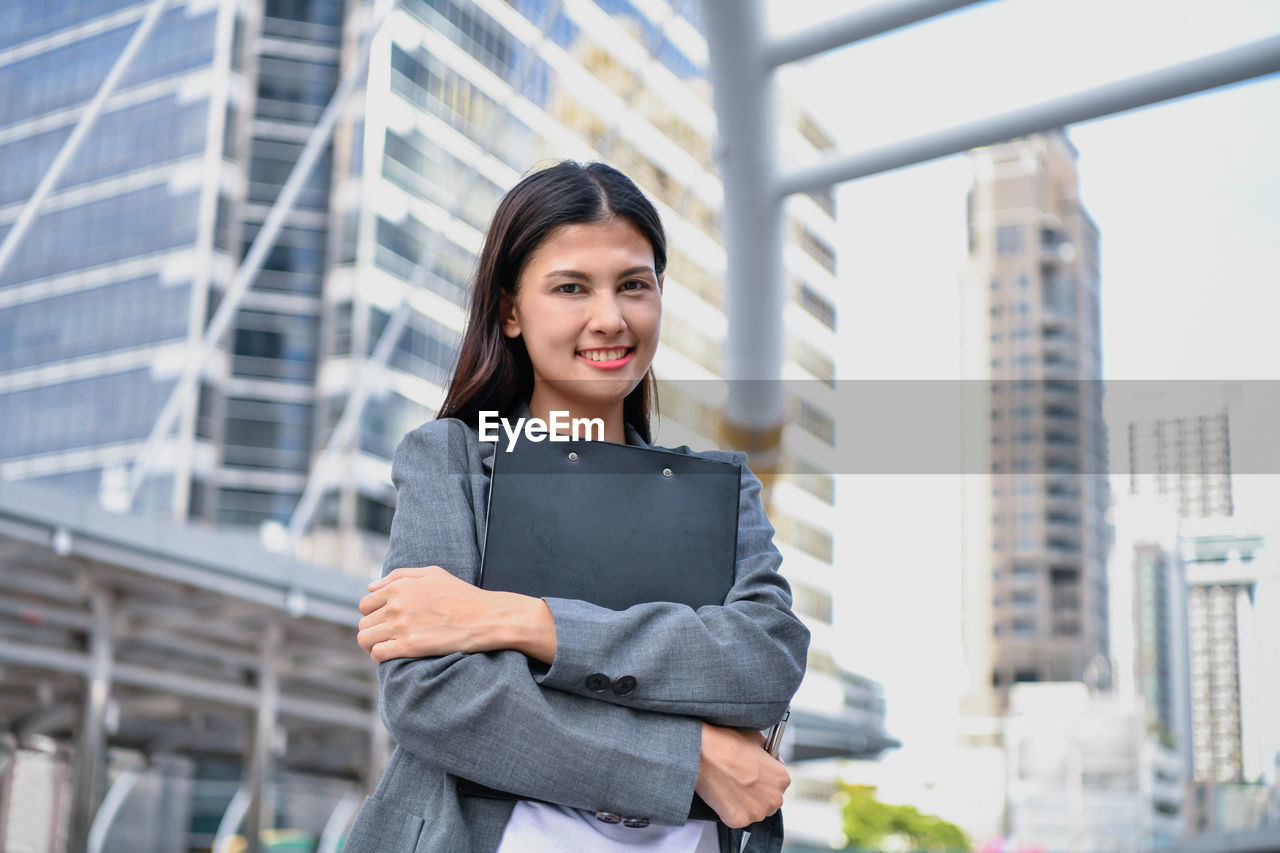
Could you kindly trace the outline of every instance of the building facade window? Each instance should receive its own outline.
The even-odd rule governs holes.
[[[798,283],[798,302],[806,311],[817,319],[828,328],[834,331],[836,327],[836,308],[828,299],[808,285],[803,283]]]
[[[1023,246],[1023,235],[1024,227],[1020,225],[1006,225],[997,227],[996,234],[996,241],[997,255],[1011,255],[1021,253]]]

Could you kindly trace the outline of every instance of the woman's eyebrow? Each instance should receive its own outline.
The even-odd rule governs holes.
[[[545,278],[569,277],[585,281],[589,281],[590,277],[583,272],[566,269],[562,270],[555,270],[546,274]],[[640,265],[630,268],[619,273],[617,277],[622,278],[644,273],[653,274],[654,272],[653,267]]]

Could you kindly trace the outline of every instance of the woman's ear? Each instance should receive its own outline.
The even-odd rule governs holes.
[[[509,338],[517,338],[522,334],[513,298],[504,289],[500,297],[500,305],[501,323],[503,334]]]

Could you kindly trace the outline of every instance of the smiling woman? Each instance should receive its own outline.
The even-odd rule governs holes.
[[[563,225],[551,234],[532,255],[521,274],[515,295],[503,298],[503,332],[509,339],[522,339],[532,366],[534,385],[528,408],[536,416],[546,418],[551,410],[569,410],[578,415],[604,418],[607,440],[625,443],[622,410],[624,397],[644,379],[657,349],[661,311],[662,274],[655,270],[654,249],[641,230],[625,218],[613,217],[601,221]]]
[[[723,604],[698,608],[661,600],[615,612],[577,599],[539,598],[477,588],[495,444],[484,439],[486,424],[542,420],[556,430],[583,420],[602,424],[604,440],[648,447],[666,248],[662,225],[652,205],[626,176],[604,164],[563,163],[525,178],[499,204],[482,250],[457,369],[437,418],[406,435],[395,455],[393,479],[399,494],[382,578],[362,601],[358,642],[379,665],[383,717],[398,746],[375,793],[363,805],[344,848],[350,853],[414,851],[611,851],[636,848],[687,853],[738,852],[750,826],[750,850],[778,851],[782,843],[779,809],[790,776],[764,748],[758,731],[780,720],[803,675],[809,633],[795,616],[755,477],[740,453],[672,451],[737,463],[741,470],[734,583]],[[625,518],[629,495],[620,493],[618,511]],[[702,812],[690,812],[696,792]]]

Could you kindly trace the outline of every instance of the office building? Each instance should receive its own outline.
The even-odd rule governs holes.
[[[1113,686],[1118,696],[1141,705],[1146,713],[1149,733],[1163,745],[1186,755],[1188,768],[1190,753],[1187,608],[1186,578],[1179,545],[1177,506],[1171,499],[1152,499],[1127,496],[1119,498],[1113,511],[1115,538],[1109,573],[1111,647],[1113,655]]]
[[[1100,388],[1098,233],[1081,202],[1076,173],[1076,151],[1063,133],[1057,131],[973,151],[975,182],[969,198],[969,261],[962,279],[962,329],[967,408],[964,459],[986,475],[965,477],[963,544],[963,636],[969,683],[962,710],[967,716],[992,722],[967,736],[973,744],[997,742],[1010,685],[1026,682],[1086,680],[1086,670],[1108,656],[1106,558],[1108,553],[1106,455]]]
[[[223,158],[223,126],[231,99],[228,82],[239,80],[234,99],[242,111],[250,91],[242,73],[230,67],[231,18],[212,3],[179,4],[165,12],[87,138],[0,277],[0,479],[32,480],[88,494],[97,493],[104,469],[123,464],[154,421],[188,341],[198,335],[206,317],[208,294],[224,282],[232,261],[227,228],[214,229],[221,183],[243,168],[245,151]],[[147,4],[110,1],[79,5],[7,4],[0,17],[0,192],[0,233],[7,234],[76,121],[144,15]],[[191,465],[213,466],[207,452],[195,458],[196,412],[191,408],[171,448],[188,450],[171,459],[168,472],[148,484],[140,503],[186,516]]]
[[[392,511],[388,461],[400,436],[435,412],[461,331],[472,260],[497,197],[531,167],[558,157],[606,159],[632,175],[657,202],[671,236],[664,341],[656,372],[671,384],[661,406],[670,440],[720,441],[713,380],[722,374],[724,251],[719,241],[720,187],[711,147],[715,126],[696,5],[685,16],[664,5],[516,3],[404,0],[374,38],[367,80],[347,103],[332,139],[303,189],[176,430],[161,448],[138,503],[180,518],[247,526],[288,519],[379,334],[421,262],[425,272],[409,300],[413,308],[351,447],[343,452],[315,519],[327,560],[362,571],[377,562]],[[97,492],[107,471],[132,462],[187,352],[218,303],[381,4],[272,1],[260,4],[181,3],[165,13],[0,279],[0,397],[4,401],[0,476]],[[33,6],[13,10],[0,55],[1,84],[24,97],[7,100],[0,121],[0,148],[5,164],[0,227],[10,224],[147,6],[106,0],[74,17]],[[834,422],[815,399],[834,379],[834,205],[829,193],[790,202],[787,268],[795,298],[785,319],[792,330],[785,374],[817,389],[791,401],[799,434],[782,464],[807,473],[778,491],[779,531],[805,557],[829,564],[833,486],[815,457],[834,442]],[[782,139],[784,154],[832,147],[813,119],[792,108]],[[830,602],[814,588],[810,610],[827,612]]]
[[[1241,428],[1247,424],[1247,388],[1239,383],[1134,383],[1109,404],[1115,451],[1127,457],[1114,480],[1123,502],[1161,500],[1178,516],[1178,562],[1184,566],[1185,636],[1179,640],[1188,651],[1187,694],[1178,700],[1188,709],[1188,741],[1184,749],[1188,784],[1185,818],[1188,832],[1197,835],[1248,830],[1263,824],[1266,798],[1262,777],[1273,769],[1266,692],[1269,687],[1265,662],[1265,613],[1259,609],[1259,588],[1263,597],[1278,572],[1263,539],[1240,518],[1233,475],[1242,461],[1233,455],[1233,436],[1243,448],[1251,441]],[[1117,517],[1117,537],[1124,535]]]
[[[1193,833],[1238,832],[1268,825],[1265,774],[1274,772],[1275,756],[1267,754],[1265,744],[1267,720],[1275,715],[1264,699],[1265,685],[1272,680],[1264,645],[1257,593],[1260,584],[1275,584],[1280,570],[1261,536],[1241,534],[1232,520],[1217,519],[1194,525],[1182,539],[1182,557],[1187,566],[1193,768],[1189,795],[1188,826]]]
[[[1255,760],[1246,766],[1246,741],[1262,709],[1255,707],[1259,661],[1254,626],[1254,596],[1258,582],[1266,572],[1262,537],[1224,533],[1212,534],[1202,529],[1199,534],[1183,537],[1182,557],[1187,566],[1193,754],[1193,780],[1198,783],[1254,781],[1265,768]]]
[[[1160,762],[1157,781],[1169,791],[1161,800],[1159,823],[1173,830],[1172,838],[1183,837],[1187,824],[1187,794],[1191,777],[1192,744],[1186,578],[1179,545],[1177,504],[1172,497],[1156,498],[1123,495],[1113,509],[1115,540],[1109,567],[1110,623],[1114,700],[1142,720],[1142,753]],[[1154,847],[1159,838],[1146,837],[1146,847]],[[1149,814],[1145,808],[1134,814],[1137,821]]]

